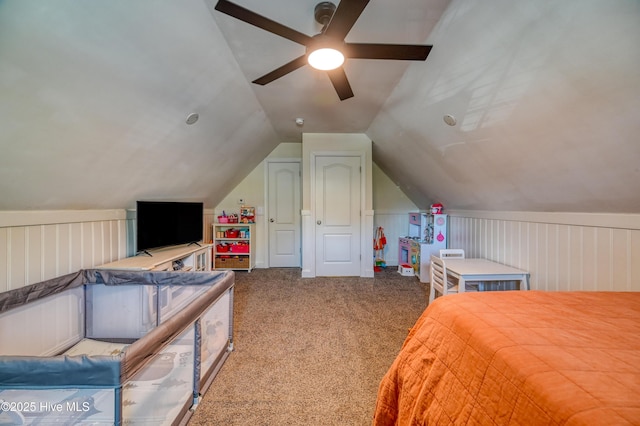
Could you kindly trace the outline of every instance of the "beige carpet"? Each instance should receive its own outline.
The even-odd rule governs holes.
[[[400,349],[408,330],[426,307],[426,286],[414,277],[404,277],[390,268],[369,279],[351,277],[302,279],[300,268],[272,268],[236,273],[234,309],[234,349],[190,420],[190,425],[371,425],[379,382]]]

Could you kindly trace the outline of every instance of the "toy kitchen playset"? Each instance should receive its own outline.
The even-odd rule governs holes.
[[[418,276],[421,282],[429,282],[429,263],[423,261],[421,266],[420,258],[429,259],[432,254],[439,255],[439,250],[447,247],[447,215],[442,213],[442,204],[433,204],[429,213],[423,213],[415,212],[409,213],[409,235],[406,237],[400,237],[398,245],[398,260],[399,264],[398,271],[404,275],[414,275]]]

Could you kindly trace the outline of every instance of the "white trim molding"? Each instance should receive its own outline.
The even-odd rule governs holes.
[[[512,211],[448,210],[445,212],[451,217],[461,217],[525,222],[583,226],[623,229],[640,230],[640,214],[589,213],[575,212],[546,212]]]
[[[304,278],[311,278],[315,277],[315,227],[313,224],[313,219],[311,210],[301,210],[302,244],[302,267],[301,276]]]
[[[114,220],[123,220],[127,219],[127,212],[123,209],[115,210],[68,210],[32,211],[0,211],[0,228],[5,227],[14,227],[40,225],[61,224],[89,222],[109,221]]]

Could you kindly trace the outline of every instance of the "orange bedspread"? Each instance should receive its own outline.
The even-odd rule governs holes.
[[[640,293],[594,292],[509,292],[470,293],[440,297],[424,312],[410,332],[401,351],[380,384],[373,425],[427,425],[470,424],[485,425],[498,424],[521,425],[640,425]]]

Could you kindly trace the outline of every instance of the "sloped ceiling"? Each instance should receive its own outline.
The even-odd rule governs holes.
[[[0,210],[53,209],[132,208],[137,199],[197,200],[212,208],[280,142],[205,5],[201,0],[169,1],[98,1],[80,2],[72,0],[23,2],[19,1],[0,1],[0,142]],[[193,112],[200,115],[197,124],[186,125],[186,117]]]
[[[427,62],[355,61],[344,66],[357,96],[340,103],[324,76],[303,68],[267,86],[254,86],[250,81],[300,54],[300,47],[212,11],[214,0],[81,2],[70,0],[0,0],[0,210],[115,208],[132,208],[137,199],[203,200],[212,208],[280,142],[298,142],[302,132],[365,132],[374,142],[374,160],[420,208],[440,200],[446,208],[640,213],[640,48],[640,2],[633,0],[541,0],[451,0],[372,0],[348,38],[353,41],[434,44]],[[237,2],[307,34],[314,34],[313,0],[241,1]],[[200,120],[191,126],[184,123],[189,113],[199,113]],[[457,118],[455,127],[443,123],[445,113]],[[306,118],[302,129],[294,124],[297,116]]]
[[[434,47],[424,68],[410,67],[367,132],[375,144],[374,159],[405,191],[416,204],[423,207],[436,200],[447,206],[464,209],[640,213],[640,2],[623,0],[603,1],[482,1],[453,0],[428,40]],[[451,128],[442,120],[445,113],[457,117],[457,124]]]

